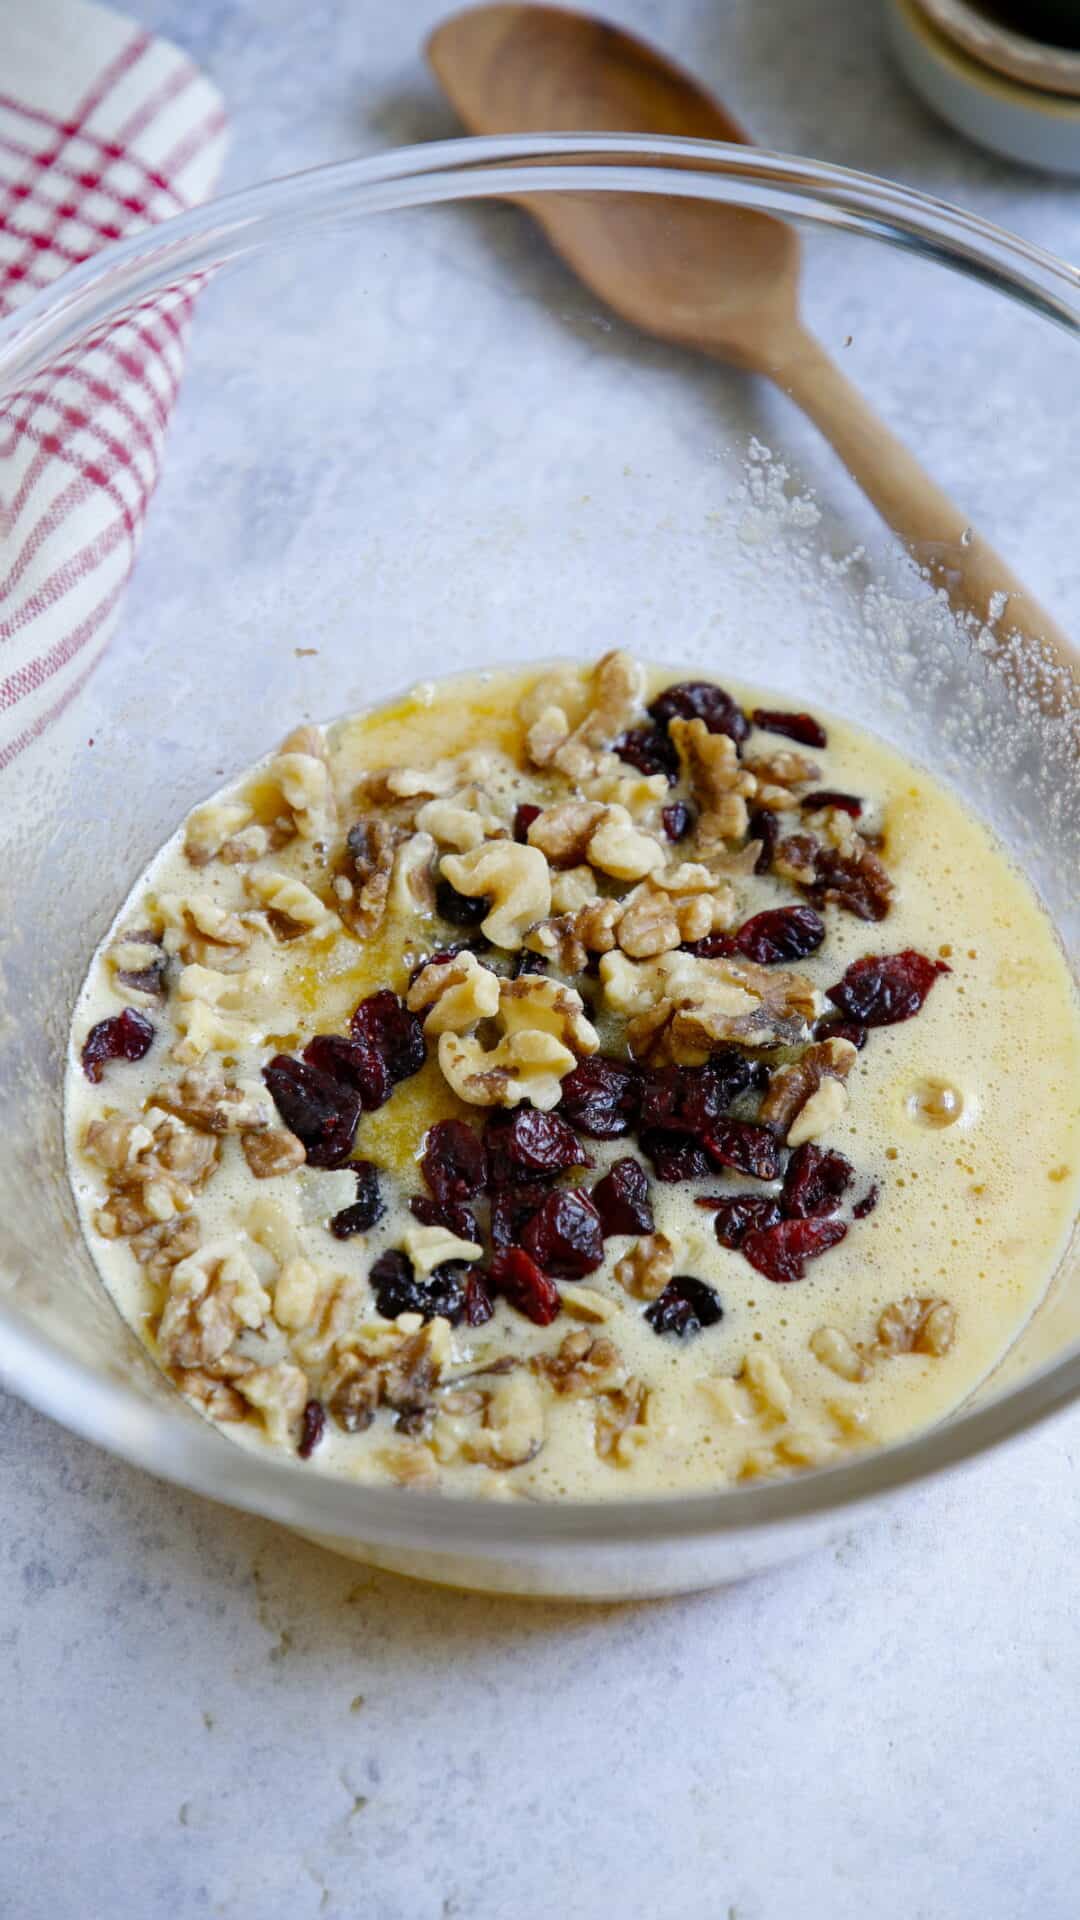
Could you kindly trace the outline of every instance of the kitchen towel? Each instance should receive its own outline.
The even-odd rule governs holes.
[[[0,370],[0,772],[37,740],[77,693],[108,642],[136,555],[178,386],[193,298],[192,287],[179,286],[54,356],[47,368],[5,393]],[[226,120],[220,95],[183,52],[109,9],[80,0],[0,0],[0,321],[99,248],[204,200],[213,190],[223,157]]]

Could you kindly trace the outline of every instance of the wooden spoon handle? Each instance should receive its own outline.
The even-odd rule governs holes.
[[[1074,677],[1080,672],[1080,658],[1068,637],[878,416],[811,335],[798,328],[785,344],[780,361],[769,366],[770,376],[790,395],[831,444],[849,472],[936,587],[943,588],[955,612],[990,626],[999,665],[1012,682],[1041,683],[1043,676],[1024,669],[1022,649],[1012,641],[1014,634],[1024,646],[1034,645],[1045,666],[1051,668],[1051,683],[1035,693],[1041,706],[1060,713],[1068,691],[1055,667]]]

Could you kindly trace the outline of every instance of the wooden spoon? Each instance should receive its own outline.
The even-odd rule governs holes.
[[[851,474],[936,587],[944,588],[955,611],[992,627],[1009,678],[1030,679],[1005,637],[1037,643],[1044,660],[1076,673],[1080,662],[1063,632],[863,399],[801,323],[798,302],[799,242],[795,229],[777,219],[723,203],[639,194],[544,194],[523,198],[560,254],[590,288],[623,318],[649,334],[767,376],[793,398],[831,444]],[[475,133],[588,132],[640,133],[748,143],[748,136],[729,114],[676,65],[630,33],[586,15],[544,5],[490,4],[451,17],[432,34],[426,49],[435,74],[467,127]],[[1060,712],[1064,692],[1059,684],[1035,695],[1043,706]]]

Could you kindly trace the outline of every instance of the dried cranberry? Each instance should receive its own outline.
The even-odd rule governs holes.
[[[703,1144],[714,1163],[732,1168],[757,1179],[770,1180],[777,1178],[780,1171],[780,1146],[775,1134],[766,1126],[751,1122],[728,1118],[715,1123],[703,1136]]]
[[[695,1068],[674,1066],[645,1072],[642,1082],[641,1125],[644,1129],[694,1134],[702,1132],[722,1115],[731,1101],[748,1083],[749,1069],[737,1055],[738,1069],[716,1066],[711,1063]]]
[[[735,937],[739,952],[745,957],[760,965],[803,959],[818,949],[825,939],[825,926],[819,915],[810,907],[792,906],[763,911],[744,923]]]
[[[706,1177],[712,1170],[712,1165],[704,1149],[693,1135],[650,1129],[641,1132],[639,1144],[651,1162],[658,1179],[666,1183],[676,1183]]]
[[[789,1161],[780,1198],[781,1209],[786,1218],[804,1218],[834,1211],[854,1176],[854,1168],[846,1156],[835,1150],[820,1148],[809,1141],[796,1148]]]
[[[434,1124],[428,1131],[420,1164],[423,1175],[434,1197],[441,1203],[464,1201],[483,1191],[487,1183],[487,1155],[484,1143],[476,1132],[463,1120],[449,1119]]]
[[[733,957],[738,951],[736,940],[732,934],[716,931],[695,940],[683,943],[683,951],[705,959],[715,959]]]
[[[358,1092],[307,1062],[279,1053],[263,1069],[263,1079],[285,1124],[304,1143],[308,1165],[326,1168],[341,1166],[350,1156],[361,1111],[361,1100]]]
[[[664,728],[655,726],[633,729],[622,734],[613,744],[613,750],[618,757],[646,776],[662,773],[670,785],[677,784],[680,768],[677,750]]]
[[[713,682],[692,681],[677,684],[666,689],[648,708],[650,717],[664,727],[673,718],[702,719],[710,733],[727,735],[738,744],[746,738],[750,729],[746,716],[729,694]]]
[[[370,1269],[369,1278],[375,1297],[377,1311],[384,1318],[393,1319],[403,1312],[423,1312],[424,1302],[423,1291],[416,1279],[412,1262],[402,1250],[389,1250],[380,1255]]]
[[[470,1270],[465,1281],[463,1318],[468,1326],[477,1327],[489,1321],[493,1317],[494,1307],[484,1277],[480,1271],[474,1268]]]
[[[356,1201],[333,1216],[329,1222],[329,1230],[340,1240],[368,1230],[385,1214],[385,1205],[380,1192],[377,1167],[369,1160],[350,1162],[349,1171],[355,1174],[357,1194]]]
[[[752,811],[749,816],[749,838],[762,844],[753,871],[759,875],[766,873],[770,868],[781,831],[779,816],[772,809],[760,808]]]
[[[541,1270],[529,1253],[518,1247],[511,1247],[494,1254],[488,1276],[491,1287],[534,1324],[549,1325],[561,1310],[561,1297],[557,1287]]]
[[[426,1054],[422,1023],[419,1017],[408,1009],[401,998],[387,988],[361,1000],[352,1016],[350,1027],[352,1038],[380,1059],[394,1085],[418,1072],[425,1062]]]
[[[450,1202],[442,1203],[428,1195],[412,1195],[409,1200],[409,1208],[414,1218],[423,1225],[444,1227],[459,1238],[476,1243],[481,1239],[476,1214],[466,1202]]]
[[[537,1183],[524,1183],[502,1187],[493,1194],[490,1213],[490,1233],[493,1246],[499,1249],[519,1244],[528,1223],[548,1198],[550,1190],[547,1186]]]
[[[823,1017],[816,1024],[813,1031],[815,1040],[841,1039],[847,1041],[860,1051],[865,1046],[868,1036],[867,1028],[859,1023],[834,1017]]]
[[[938,977],[952,971],[943,961],[930,959],[915,950],[907,949],[892,955],[867,955],[851,964],[838,984],[828,990],[827,996],[844,1016],[868,1028],[903,1022],[917,1014]]]
[[[154,1039],[155,1029],[149,1020],[135,1008],[127,1007],[120,1013],[96,1023],[91,1029],[82,1049],[81,1062],[86,1078],[94,1084],[101,1082],[104,1066],[107,1062],[120,1059],[132,1062],[139,1060],[147,1053]]]
[[[863,800],[853,795],[839,790],[818,790],[803,797],[800,802],[801,809],[808,812],[829,809],[843,811],[856,820],[860,818],[863,810]]]
[[[518,843],[523,843],[527,840],[528,830],[531,825],[539,816],[542,811],[540,806],[530,803],[523,802],[516,808],[513,824],[513,837]]]
[[[591,1198],[600,1217],[603,1234],[651,1234],[654,1230],[654,1219],[649,1197],[649,1183],[644,1169],[639,1162],[631,1157],[618,1159],[593,1189]]]
[[[510,977],[516,979],[526,975],[542,975],[547,973],[548,965],[545,957],[522,947],[515,955],[511,965]]]
[[[455,1325],[459,1323],[465,1311],[465,1277],[472,1271],[466,1262],[449,1261],[436,1268],[426,1284],[418,1280],[408,1256],[399,1250],[389,1250],[373,1263],[369,1277],[375,1296],[377,1312],[385,1319],[395,1319],[404,1312],[420,1314],[426,1322],[437,1316],[445,1318]]]
[[[321,1402],[313,1398],[307,1401],[303,1410],[301,1436],[298,1444],[297,1451],[300,1458],[306,1460],[310,1458],[324,1436],[326,1427],[326,1414]]]
[[[808,747],[822,749],[828,745],[826,732],[814,717],[806,713],[771,710],[758,708],[753,710],[752,718],[755,726],[764,730],[780,734]]]
[[[662,809],[661,819],[666,837],[672,842],[680,842],[688,836],[694,824],[695,816],[691,807],[685,801],[677,801]]]
[[[435,895],[436,909],[440,917],[451,925],[462,927],[478,926],[490,910],[490,902],[486,896],[471,898],[460,893],[445,879],[441,879],[436,883]]]
[[[686,1275],[674,1277],[643,1315],[657,1334],[673,1334],[680,1338],[692,1336],[719,1322],[723,1316],[723,1308],[716,1292],[699,1279]]]
[[[594,1138],[611,1139],[625,1134],[635,1122],[640,1110],[641,1088],[639,1071],[633,1063],[601,1055],[583,1061],[563,1079],[560,1109],[566,1119],[580,1131]]]
[[[513,1170],[513,1179],[541,1178],[591,1163],[575,1133],[557,1113],[539,1111],[529,1106],[521,1106],[515,1112],[508,1125],[498,1132],[498,1150]]]
[[[879,1185],[875,1182],[852,1208],[852,1217],[857,1220],[861,1220],[867,1217],[875,1208],[878,1202],[880,1192]]]
[[[806,1219],[783,1220],[772,1227],[747,1233],[742,1243],[741,1251],[753,1267],[771,1281],[782,1283],[797,1281],[805,1277],[806,1262],[818,1257],[846,1236],[847,1224],[834,1215],[817,1215]]]
[[[573,1279],[582,1277],[600,1265],[604,1257],[603,1229],[598,1211],[587,1194],[579,1189],[562,1189],[550,1193],[526,1225],[522,1238],[523,1247],[546,1273]]]
[[[835,904],[862,920],[879,922],[889,914],[894,891],[893,883],[884,864],[865,842],[853,852],[818,847],[815,856],[815,879],[807,890],[813,899],[822,904]]]
[[[303,1061],[345,1086],[353,1088],[359,1094],[363,1110],[368,1111],[376,1109],[388,1099],[393,1089],[393,1082],[387,1067],[379,1055],[369,1047],[340,1035],[316,1035],[304,1048]]]
[[[734,1250],[740,1247],[745,1236],[751,1230],[768,1228],[778,1223],[782,1217],[778,1204],[771,1197],[760,1195],[705,1196],[699,1199],[697,1205],[715,1209],[714,1227],[717,1239],[723,1247]]]

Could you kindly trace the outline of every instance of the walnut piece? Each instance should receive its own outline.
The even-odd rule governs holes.
[[[309,1396],[306,1376],[299,1368],[287,1362],[280,1362],[270,1366],[252,1369],[236,1378],[235,1388],[245,1401],[260,1414],[268,1437],[273,1444],[283,1446],[294,1444],[298,1437],[303,1411]]]
[[[877,1323],[877,1339],[873,1353],[879,1356],[890,1357],[911,1352],[939,1357],[952,1348],[956,1330],[956,1313],[950,1302],[940,1297],[908,1297],[893,1303],[882,1312]]]
[[[443,1226],[414,1225],[406,1228],[402,1236],[402,1245],[417,1272],[425,1279],[439,1266],[450,1261],[475,1262],[483,1257],[483,1247],[465,1239]]]
[[[698,809],[696,844],[703,853],[722,847],[727,841],[744,839],[748,828],[747,799],[757,794],[756,776],[742,768],[734,741],[726,734],[709,732],[703,720],[676,718],[669,722],[669,734],[675,744]]]
[[[598,898],[598,887],[594,871],[585,864],[560,871],[554,872],[551,877],[551,903],[554,916],[560,916],[572,914]],[[526,936],[526,946],[531,937]]]
[[[841,1116],[846,1102],[843,1085],[857,1059],[857,1051],[851,1042],[839,1038],[832,1038],[809,1046],[798,1060],[775,1071],[761,1105],[759,1119],[777,1130],[793,1147],[822,1133]],[[840,1095],[838,1104],[832,1089]]]
[[[198,1250],[201,1243],[201,1226],[196,1214],[189,1212],[146,1227],[132,1237],[130,1243],[132,1253],[148,1278],[159,1285],[167,1281],[172,1268]]]
[[[448,796],[434,797],[417,811],[416,826],[441,846],[467,853],[479,846],[487,839],[505,834],[505,824],[492,810],[490,801],[481,788],[472,785]]]
[[[412,1417],[428,1412],[449,1352],[449,1323],[439,1317],[426,1324],[406,1326],[411,1316],[402,1316],[395,1325],[371,1331],[382,1335],[381,1340],[367,1342],[360,1336],[337,1352],[334,1364],[322,1386],[321,1397],[338,1424],[352,1434],[370,1426],[380,1405],[387,1405],[401,1416]]]
[[[408,827],[372,814],[356,821],[348,831],[345,848],[337,863],[333,889],[339,913],[344,923],[358,938],[369,939],[377,931],[385,915],[396,851],[409,834]]]
[[[590,1334],[582,1330],[567,1334],[555,1352],[538,1356],[533,1363],[534,1368],[560,1395],[577,1397],[624,1386],[626,1379],[626,1370],[616,1345],[606,1336]]]
[[[587,707],[575,726],[571,714],[580,707],[583,683],[580,673],[564,671],[560,677],[548,676],[531,691],[531,698],[522,703],[522,716],[527,726],[526,747],[535,766],[552,766],[577,782],[598,772],[602,751],[630,725],[638,710],[644,686],[644,672],[628,654],[615,650],[603,656],[593,669],[584,695]]]
[[[497,1003],[491,1016],[502,1034],[495,1045],[487,1048],[475,1034],[444,1030],[439,1034],[438,1057],[443,1076],[462,1100],[480,1106],[517,1105],[524,1099],[547,1111],[560,1099],[561,1080],[583,1055],[597,1051],[599,1038],[585,1016],[581,996],[574,990],[546,977],[525,975],[516,980],[499,980]],[[429,966],[413,986],[426,996],[425,976],[437,970]]]
[[[304,882],[295,877],[273,869],[251,870],[246,876],[247,887],[259,903],[285,923],[286,937],[296,937],[304,932],[321,938],[335,929],[336,917]]]
[[[473,952],[464,951],[447,961],[430,963],[420,973],[408,991],[407,1005],[412,1012],[426,1012],[423,1029],[430,1038],[446,1033],[465,1034],[499,1010],[501,980],[492,970],[482,964]]]
[[[185,828],[184,851],[191,864],[197,867],[205,865],[217,855],[228,840],[253,820],[253,810],[248,803],[240,799],[212,801],[197,808],[190,814]]]
[[[830,1326],[822,1326],[814,1331],[809,1340],[810,1349],[821,1363],[841,1378],[851,1382],[862,1382],[870,1376],[870,1366],[863,1352],[851,1342],[843,1332]]]
[[[808,785],[818,779],[819,771],[816,765],[791,749],[779,749],[767,755],[748,756],[743,763],[744,769],[755,777],[757,784],[755,798],[758,805],[777,812],[790,810],[799,805],[798,796],[794,789]]]
[[[615,1266],[615,1278],[624,1289],[636,1298],[651,1300],[659,1296],[672,1278],[675,1270],[675,1249],[670,1239],[663,1233],[655,1233],[637,1240]]]
[[[273,1127],[263,1131],[243,1133],[241,1140],[242,1152],[253,1177],[260,1180],[280,1176],[293,1171],[306,1162],[306,1150],[299,1138],[285,1127]]]
[[[638,881],[665,863],[665,853],[658,840],[635,825],[628,811],[620,806],[610,806],[604,809],[602,818],[589,840],[586,852],[589,864],[611,877],[623,881]]]
[[[498,1380],[486,1397],[482,1425],[467,1441],[465,1450],[468,1458],[495,1468],[508,1468],[527,1463],[540,1452],[545,1439],[545,1411],[543,1397],[536,1379],[526,1370],[519,1369]]]
[[[575,866],[585,861],[590,840],[608,810],[604,804],[588,800],[567,800],[544,810],[530,824],[527,836],[530,845],[539,849],[553,867]]]
[[[602,957],[599,971],[608,1005],[628,1016],[627,1036],[634,1055],[653,1064],[703,1065],[717,1045],[729,1041],[756,1046],[797,1044],[808,1038],[808,1025],[818,1012],[818,995],[808,978],[778,967],[764,967],[742,960],[710,960],[676,951],[650,960],[634,961],[617,952]]]
[[[611,952],[616,943],[616,930],[623,913],[622,903],[614,899],[600,898],[588,902],[576,910],[538,924],[525,936],[525,946],[549,959],[561,972],[573,974],[583,971],[591,954]]]
[[[265,1090],[252,1082],[233,1084],[213,1065],[191,1066],[178,1080],[159,1087],[152,1094],[152,1104],[169,1112],[202,1132],[218,1135],[233,1132],[255,1133],[271,1127],[275,1118],[273,1104]]]
[[[483,933],[495,945],[508,950],[519,950],[527,929],[550,913],[551,900],[550,877],[547,861],[538,848],[508,840],[489,842],[464,855],[444,855],[440,863],[441,873],[457,891],[470,898],[489,897],[493,905],[481,924]]]
[[[179,1262],[172,1270],[167,1297],[157,1331],[158,1350],[165,1366],[213,1371],[224,1361],[241,1330],[259,1328],[270,1311],[271,1303],[248,1256],[219,1242]]]
[[[306,750],[281,751],[270,763],[269,774],[281,791],[284,806],[299,837],[324,849],[333,837],[337,824],[337,808],[328,766],[324,758],[322,740],[318,738],[319,753]],[[309,748],[317,743],[309,737],[316,730],[304,729]]]
[[[632,1377],[620,1388],[600,1394],[596,1397],[595,1448],[599,1458],[611,1460],[618,1465],[629,1465],[638,1447],[647,1440],[647,1420],[650,1395],[643,1382]]]

